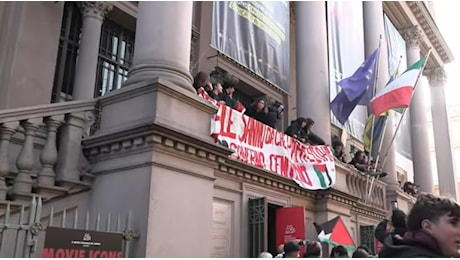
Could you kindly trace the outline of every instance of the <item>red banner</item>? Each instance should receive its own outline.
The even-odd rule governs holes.
[[[292,207],[290,208],[278,208],[276,211],[276,244],[278,245],[283,244],[290,241],[297,240],[305,240],[305,218],[304,214],[305,212],[304,207]],[[301,247],[301,256],[304,251],[304,247]]]

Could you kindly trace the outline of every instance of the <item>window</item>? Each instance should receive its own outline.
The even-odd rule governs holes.
[[[54,81],[51,102],[63,102],[72,100],[72,93],[75,75],[75,70],[78,54],[80,36],[82,24],[82,15],[76,3],[72,2],[66,2],[64,7],[59,44]]]
[[[105,19],[102,27],[99,54],[96,84],[95,96],[101,96],[113,90],[119,89],[124,81],[127,79],[128,71],[132,64],[133,57],[135,33],[127,29],[108,19]]]

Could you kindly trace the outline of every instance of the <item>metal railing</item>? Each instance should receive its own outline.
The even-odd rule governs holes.
[[[55,227],[76,229],[92,231],[101,231],[123,235],[123,244],[122,257],[130,257],[130,249],[132,240],[139,236],[131,229],[132,215],[130,210],[127,215],[123,226],[121,215],[112,218],[110,211],[107,215],[104,227],[101,224],[101,214],[97,212],[94,228],[91,229],[90,212],[86,211],[84,222],[79,221],[79,213],[78,209],[65,209],[57,213],[52,206],[47,216],[42,215],[43,206],[41,197],[34,196],[29,206],[22,205],[9,202],[5,205],[0,205],[0,258],[11,257],[22,258],[41,257],[47,227]],[[43,224],[43,219],[48,219],[47,224]],[[112,220],[116,220],[115,225],[112,225]],[[73,211],[70,215],[67,211]]]

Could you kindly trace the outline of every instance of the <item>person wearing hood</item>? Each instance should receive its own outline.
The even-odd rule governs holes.
[[[266,124],[273,128],[276,128],[276,124],[278,121],[278,120],[282,118],[282,115],[284,111],[284,107],[280,102],[276,101],[273,105],[268,107],[267,120]]]
[[[291,125],[286,129],[285,134],[297,139],[302,142],[303,142],[307,141],[302,137],[303,129],[307,124],[307,122],[305,118],[299,117],[298,119],[291,121]]]
[[[460,205],[450,199],[437,197],[430,194],[421,194],[417,199],[410,212],[407,221],[408,231],[402,237],[398,235],[388,236],[385,238],[383,246],[379,253],[379,257],[384,258],[429,258],[458,257],[460,246]]]

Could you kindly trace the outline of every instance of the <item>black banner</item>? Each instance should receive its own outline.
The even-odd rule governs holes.
[[[289,27],[290,23],[289,12],[289,1],[215,1],[213,4],[213,13],[212,46],[223,53],[232,58],[252,71],[285,91],[289,91]]]
[[[48,227],[46,230],[46,235],[44,247],[42,255],[43,258],[122,258],[122,249],[123,235],[119,233],[111,233],[94,231],[80,230],[62,228]]]

